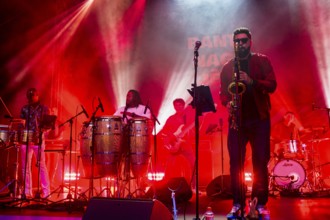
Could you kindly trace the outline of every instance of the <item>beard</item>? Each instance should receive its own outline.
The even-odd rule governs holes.
[[[250,49],[251,47],[246,48],[244,47],[239,47],[238,52],[239,59],[240,58],[242,59],[245,58],[250,54]]]

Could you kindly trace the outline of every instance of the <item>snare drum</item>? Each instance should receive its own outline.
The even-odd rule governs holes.
[[[122,126],[122,121],[121,117],[117,116],[103,116],[95,118],[95,123],[94,138],[95,142],[94,146],[96,151],[95,158],[96,163],[100,169],[100,174],[106,176],[117,175],[118,173],[121,156],[122,136],[123,127]]]
[[[130,156],[132,172],[135,176],[142,175],[146,174],[148,168],[150,156],[150,152],[151,148],[150,145],[151,129],[150,124],[148,119],[142,118],[134,118],[129,121],[130,130]]]
[[[306,173],[304,167],[298,162],[294,160],[289,159],[285,159],[278,162],[275,166],[273,170],[273,173],[274,179],[278,186],[279,186],[283,189],[287,189],[291,190],[294,189],[298,189],[304,184],[306,177]]]

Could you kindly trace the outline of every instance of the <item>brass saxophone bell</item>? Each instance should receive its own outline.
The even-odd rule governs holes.
[[[239,95],[243,94],[246,90],[246,88],[245,84],[241,82],[237,82],[238,89],[237,91],[238,95]],[[236,82],[231,82],[228,87],[228,91],[231,95],[235,95],[236,93]]]

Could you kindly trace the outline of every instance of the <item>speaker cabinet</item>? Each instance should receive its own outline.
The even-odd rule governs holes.
[[[232,198],[231,188],[231,184],[230,175],[221,175],[212,180],[208,185],[206,189],[207,196],[214,198]]]
[[[124,220],[171,220],[172,216],[170,212],[164,204],[157,200],[128,199],[112,198],[95,197],[90,199],[86,211],[83,216],[82,220],[108,220],[112,219],[117,220],[117,219]]]

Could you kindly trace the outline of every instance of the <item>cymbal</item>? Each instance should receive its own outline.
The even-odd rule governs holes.
[[[326,132],[326,127],[322,126],[318,126],[316,127],[308,127],[303,130],[303,132],[307,133],[312,132]]]
[[[316,139],[312,139],[308,141],[310,142],[319,142],[323,141],[330,140],[330,138],[320,138]]]
[[[17,118],[13,118],[9,121],[12,122],[24,123],[25,121],[25,119]]]

